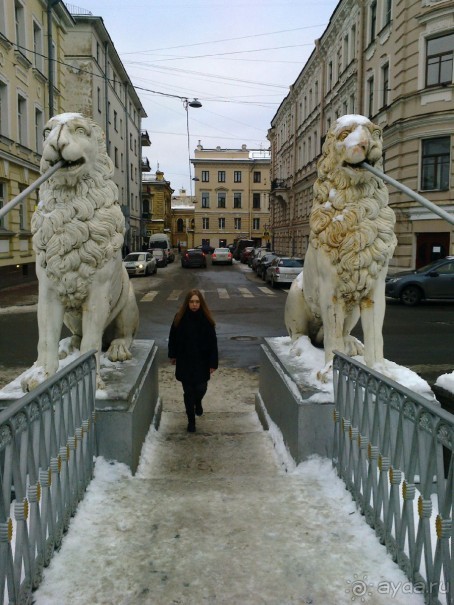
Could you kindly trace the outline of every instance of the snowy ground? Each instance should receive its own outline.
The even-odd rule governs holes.
[[[160,431],[151,429],[144,445],[139,470],[133,478],[126,466],[97,458],[95,476],[65,538],[62,547],[45,573],[42,585],[35,594],[35,605],[210,605],[345,605],[353,603],[423,605],[423,599],[393,562],[356,509],[352,499],[326,459],[315,458],[295,468],[280,440],[279,430],[263,431],[254,409],[254,395],[258,387],[258,374],[222,367],[213,376],[204,402],[205,414],[197,422],[197,433],[187,434],[181,387],[174,379],[171,367],[160,370],[160,392],[164,403]]]

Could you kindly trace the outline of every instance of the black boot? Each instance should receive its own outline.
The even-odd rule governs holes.
[[[195,419],[190,420],[190,418],[188,421],[187,432],[191,432],[192,433],[196,432],[196,430]]]
[[[198,416],[202,416],[203,414],[203,409],[201,401],[197,401],[195,405],[195,414]]]

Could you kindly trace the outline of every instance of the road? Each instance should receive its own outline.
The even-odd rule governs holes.
[[[284,311],[287,289],[272,290],[245,265],[211,267],[210,260],[206,269],[183,269],[176,258],[175,262],[158,271],[157,275],[132,280],[140,310],[140,324],[138,338],[154,339],[159,346],[160,361],[167,362],[167,340],[169,327],[185,292],[192,287],[202,289],[216,320],[221,363],[233,367],[255,368],[259,365],[260,344],[264,337],[285,336]],[[454,370],[454,304],[426,303],[412,309],[391,300],[387,306],[384,328],[385,357],[397,363],[411,368],[431,383],[441,374]],[[36,312],[19,314],[0,314],[0,368],[29,367],[35,361],[37,337]],[[354,333],[361,339],[361,330],[359,326]]]

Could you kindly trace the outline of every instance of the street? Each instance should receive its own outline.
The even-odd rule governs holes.
[[[177,255],[176,261],[165,268],[160,268],[155,276],[132,278],[140,310],[140,325],[137,337],[143,339],[153,339],[157,342],[161,362],[167,363],[167,339],[170,325],[186,291],[192,287],[201,289],[216,320],[221,364],[230,367],[257,368],[260,357],[260,344],[264,337],[287,336],[284,321],[284,307],[288,289],[273,290],[260,279],[245,265],[237,263],[232,266],[212,266],[209,259],[207,269],[182,269]],[[454,370],[454,304],[425,303],[417,307],[406,307],[394,301],[388,301],[384,329],[385,357],[399,364],[407,366],[416,371],[431,384],[439,375]],[[30,366],[36,358],[37,331],[36,311],[18,314],[0,313],[0,374],[8,368],[24,368]],[[361,329],[359,325],[353,333],[361,339]]]

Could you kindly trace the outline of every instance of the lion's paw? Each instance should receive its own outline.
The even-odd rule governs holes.
[[[364,345],[359,340],[352,336],[349,336],[344,339],[345,354],[351,357],[364,354]]]
[[[115,339],[111,344],[107,352],[107,356],[109,360],[113,362],[118,361],[125,361],[131,359],[132,355],[126,343],[123,339]]]
[[[76,351],[80,351],[81,338],[78,336],[73,335],[73,336],[62,339],[59,343],[59,349],[58,354],[60,360],[64,359]]]
[[[37,387],[48,378],[48,374],[42,366],[38,366],[34,365],[30,369],[25,371],[22,376],[21,381],[21,387],[24,393],[30,392]]]
[[[325,365],[325,367],[317,372],[317,378],[320,382],[325,383],[332,381],[333,377],[333,365],[332,360]]]

